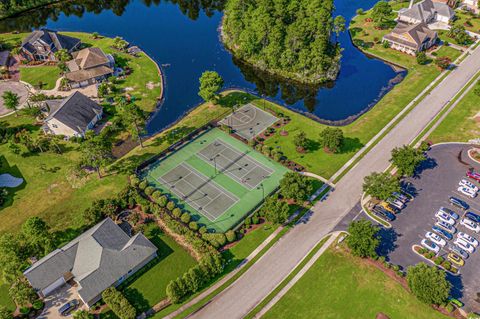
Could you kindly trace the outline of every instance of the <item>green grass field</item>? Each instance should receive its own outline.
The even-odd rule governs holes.
[[[450,46],[447,46],[443,45],[436,52],[435,50],[436,56],[437,57],[449,57],[451,61],[455,61],[462,53],[462,52]]]
[[[448,142],[468,142],[468,140],[478,138],[480,135],[480,122],[474,118],[480,116],[480,96],[476,95],[473,89],[465,95],[465,96],[447,116],[437,128],[431,134],[428,139],[433,143]],[[480,87],[477,83],[476,87]]]
[[[477,15],[472,15],[469,13],[462,10],[456,10],[455,13],[457,19],[455,22],[456,24],[460,24],[464,26],[466,30],[468,30],[475,33],[480,33],[480,17]]]
[[[21,80],[30,84],[33,86],[37,86],[39,83],[43,83],[42,89],[46,90],[50,90],[54,88],[57,80],[59,78],[60,70],[55,66],[33,66],[31,67],[20,67],[20,78]]]
[[[238,198],[237,202],[227,209],[224,213],[213,220],[208,218],[205,213],[197,211],[196,209],[185,203],[185,207],[197,222],[205,225],[218,231],[224,232],[233,227],[258,205],[263,199],[263,195],[267,195],[275,190],[278,186],[280,180],[288,170],[278,163],[253,150],[248,146],[237,140],[219,129],[212,129],[184,146],[173,154],[159,161],[148,167],[144,174],[148,182],[165,193],[169,193],[180,202],[184,202],[174,194],[169,191],[168,187],[158,182],[158,178],[169,172],[181,163],[186,163],[207,179],[212,181]],[[240,153],[247,154],[251,158],[268,168],[272,169],[273,173],[267,178],[262,181],[264,189],[259,188],[249,189],[231,177],[223,173],[217,174],[214,167],[196,154],[205,147],[216,140],[220,140]]]
[[[0,306],[2,306],[9,310],[13,312],[16,308],[16,306],[15,304],[10,297],[8,292],[9,290],[9,285],[5,284],[3,284],[0,280]]]
[[[159,262],[152,267],[124,289],[124,293],[128,299],[135,307],[139,313],[147,310],[166,297],[166,287],[170,281],[180,276],[196,263],[194,259],[170,237],[166,235],[155,225],[151,223],[145,232],[146,236],[157,246],[158,250]]]
[[[329,248],[307,272],[267,314],[262,317],[266,319],[297,318],[317,318],[328,319],[339,318],[372,319],[380,312],[385,313],[391,319],[423,319],[448,318],[418,300],[398,283],[373,266],[341,250]]]

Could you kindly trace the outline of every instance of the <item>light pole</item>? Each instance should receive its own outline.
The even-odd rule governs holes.
[[[260,189],[261,187],[262,191],[262,199],[264,202],[265,198],[265,193],[263,181],[258,188],[257,186],[257,189]]]

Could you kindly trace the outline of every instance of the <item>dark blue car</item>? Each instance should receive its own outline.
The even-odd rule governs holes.
[[[79,303],[77,299],[70,301],[59,308],[58,312],[63,316],[67,316],[78,307]]]
[[[477,223],[480,223],[480,215],[476,214],[472,212],[468,212],[465,214],[465,218],[466,217]]]
[[[433,231],[449,240],[451,240],[453,239],[453,235],[445,230],[437,226],[433,226],[432,229]]]
[[[465,202],[464,201],[459,199],[455,197],[450,197],[449,200],[451,204],[460,208],[464,210],[467,210],[469,207],[469,205]]]

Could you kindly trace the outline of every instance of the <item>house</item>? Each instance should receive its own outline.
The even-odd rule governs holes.
[[[425,0],[416,4],[413,4],[413,0],[412,1],[409,8],[403,9],[399,11],[398,17],[397,21],[412,24],[424,23],[426,24],[439,22],[448,24],[455,16],[454,10],[445,3],[439,2],[434,2],[431,0]]]
[[[46,101],[46,103],[49,110],[49,114],[45,120],[43,128],[46,134],[47,133],[58,135],[63,135],[69,137],[84,137],[86,132],[94,127],[103,114],[103,108],[94,101],[79,92],[75,92],[63,100]]]
[[[112,219],[107,218],[66,245],[52,252],[32,265],[24,274],[32,286],[42,298],[49,296],[56,290],[69,282],[74,284],[73,290],[88,308],[101,299],[102,292],[109,287],[117,286],[152,260],[157,256],[157,248],[143,234],[139,233],[130,238]]]
[[[479,11],[478,0],[463,0],[464,7],[468,10],[475,12],[475,13]]]
[[[399,22],[391,32],[383,37],[383,40],[389,43],[391,48],[408,54],[415,55],[419,52],[428,49],[436,43],[438,36],[436,32],[429,29],[425,23],[410,24]]]
[[[34,31],[27,37],[22,42],[20,50],[20,56],[27,61],[56,61],[55,52],[64,49],[71,53],[80,47],[81,43],[80,39],[60,34],[55,31],[44,29]]]
[[[109,54],[107,56],[100,48],[94,47],[93,47],[83,49],[72,54],[73,58],[72,60],[65,63],[70,71],[64,75],[69,81],[71,87],[75,88],[82,87],[99,82],[100,82],[113,74],[115,62],[113,56]]]

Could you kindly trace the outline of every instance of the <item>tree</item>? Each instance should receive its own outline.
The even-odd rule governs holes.
[[[398,168],[399,173],[403,176],[413,176],[417,167],[426,159],[424,152],[409,145],[404,146],[398,149],[398,147],[392,150],[392,157],[389,161]]]
[[[113,47],[117,49],[122,51],[124,50],[128,47],[129,43],[122,38],[117,36],[113,40]]]
[[[321,145],[325,148],[335,153],[338,152],[344,140],[343,132],[341,129],[337,128],[333,128],[327,127],[320,133]]]
[[[12,312],[11,312],[5,307],[1,305],[0,306],[0,319],[11,319],[13,317]]]
[[[375,172],[370,175],[365,177],[363,185],[363,191],[367,194],[373,197],[377,198],[381,200],[385,200],[390,197],[392,193],[400,191],[400,183],[398,179],[387,172],[379,173]]]
[[[18,114],[17,110],[19,106],[19,95],[11,91],[5,91],[2,95],[2,97],[4,105],[7,109],[15,111],[16,116],[18,116]]]
[[[349,235],[346,240],[347,240],[347,244],[351,251],[354,256],[363,257],[361,258],[369,257],[373,257],[377,256],[376,250],[380,244],[380,240],[378,235],[379,229],[378,227],[373,225],[370,221],[366,220],[360,220],[351,222],[348,228]]]
[[[102,295],[103,301],[107,304],[117,317],[121,319],[136,319],[136,310],[129,302],[122,293],[115,288],[111,287],[103,291]]]
[[[22,274],[21,271],[23,264],[22,257],[24,250],[22,246],[18,237],[8,233],[6,233],[0,236],[0,261],[1,281],[11,284]]]
[[[167,286],[166,289],[166,294],[170,301],[175,304],[180,302],[180,301],[183,297],[183,292],[177,280],[171,280]]]
[[[62,49],[55,52],[54,55],[57,60],[57,61],[65,63],[66,62],[72,59],[72,57],[69,52],[66,49]]]
[[[25,278],[18,278],[12,285],[9,290],[9,296],[15,301],[17,305],[21,306],[26,306],[34,302],[38,297],[33,289],[28,283]]]
[[[280,194],[285,198],[290,199],[294,199],[298,204],[308,199],[309,195],[312,193],[313,189],[312,183],[306,176],[293,172],[287,172],[284,176],[280,182]]]
[[[466,31],[465,27],[461,24],[454,24],[450,29],[447,34],[450,37],[455,39],[458,44],[463,45],[467,45],[473,42],[471,38]]]
[[[449,296],[451,287],[451,284],[447,281],[445,272],[435,267],[431,267],[423,263],[416,264],[418,265],[408,267],[406,276],[408,284],[413,294],[421,301],[425,303],[439,305],[445,303]]]
[[[294,144],[297,148],[297,150],[303,150],[307,148],[308,144],[308,140],[304,131],[301,131],[295,135],[294,138]]]
[[[421,65],[425,65],[428,61],[427,55],[423,51],[418,53],[417,52],[416,59],[418,64]]]
[[[205,71],[201,76],[199,80],[200,84],[199,91],[198,95],[207,102],[211,102],[215,103],[219,98],[218,91],[223,87],[224,83],[223,79],[217,72],[213,71]]]
[[[340,33],[345,31],[346,29],[346,21],[344,17],[339,15],[340,16],[336,16],[334,20],[334,31],[336,35],[336,37],[338,37]]]
[[[32,253],[42,255],[47,254],[51,250],[52,246],[52,237],[49,231],[49,227],[46,222],[39,217],[35,216],[30,218],[26,220],[22,226],[22,234],[24,238],[32,250]]]
[[[372,18],[375,23],[376,21],[376,25],[380,27],[384,27],[386,22],[390,20],[391,20],[392,12],[392,8],[390,4],[386,1],[378,1],[373,8],[372,14]]]
[[[450,58],[445,56],[446,57],[437,57],[435,60],[435,65],[439,67],[440,69],[444,70],[448,68],[450,66],[451,62]]]
[[[81,164],[87,166],[93,167],[97,172],[99,178],[102,178],[101,169],[107,165],[112,161],[111,147],[111,143],[99,136],[95,136],[82,142],[80,149],[81,153]]]
[[[93,40],[94,39],[98,39],[99,37],[99,33],[97,32],[93,32],[92,35]]]
[[[271,222],[277,224],[282,224],[286,222],[290,214],[290,209],[288,204],[284,201],[279,200],[278,196],[276,195],[267,198],[262,208],[263,213],[266,219]]]
[[[128,130],[131,136],[139,141],[141,148],[143,148],[143,144],[141,136],[145,131],[145,123],[146,117],[144,112],[136,105],[132,103],[122,105],[120,114],[123,122],[125,126]]]
[[[92,313],[91,315],[88,311],[84,310],[79,310],[73,313],[73,318],[76,319],[93,319],[94,317]]]

